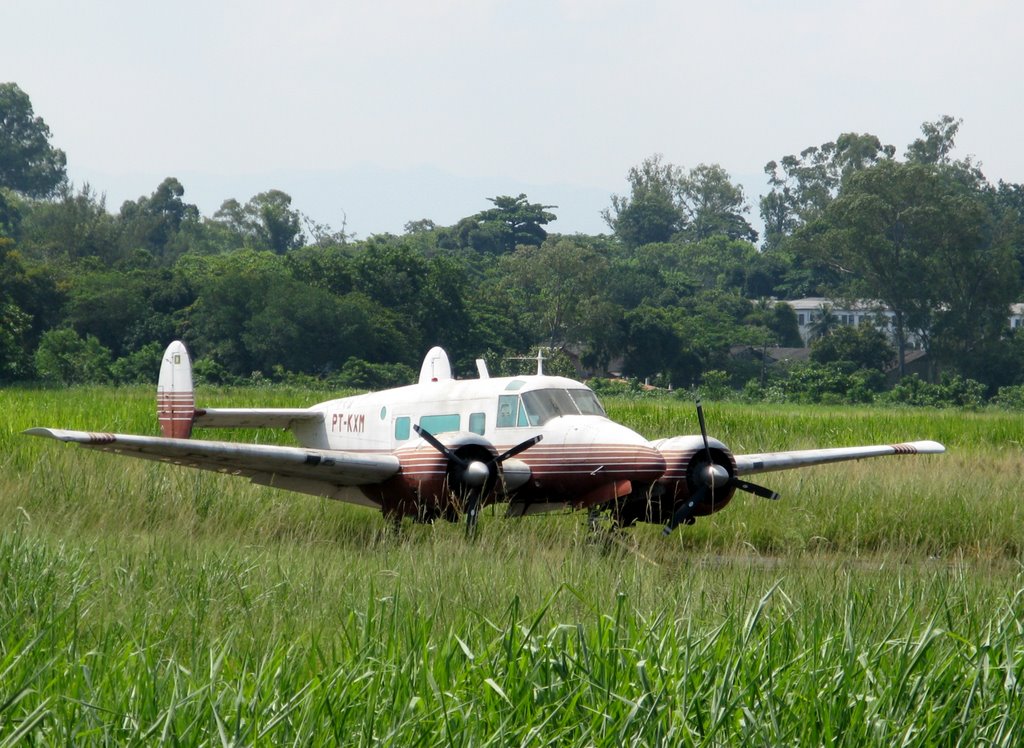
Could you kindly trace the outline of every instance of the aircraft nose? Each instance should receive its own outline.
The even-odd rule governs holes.
[[[664,472],[666,468],[664,457],[647,439],[627,427],[609,420],[603,420],[597,423],[591,418],[580,418],[565,432],[565,446],[579,453],[582,459],[598,466],[594,473],[625,478],[642,483],[657,480]]]

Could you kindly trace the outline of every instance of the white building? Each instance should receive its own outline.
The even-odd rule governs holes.
[[[834,323],[841,325],[852,325],[871,324],[885,331],[895,344],[894,313],[881,302],[868,300],[852,302],[819,297],[809,297],[801,299],[781,301],[793,308],[796,315],[799,333],[805,345],[809,346],[820,333],[822,320],[826,313],[830,313],[834,319]],[[920,346],[920,342],[914,335],[908,335],[907,347],[912,349]]]
[[[781,301],[793,308],[796,315],[799,332],[804,344],[808,347],[819,332],[822,320],[827,310],[834,318],[835,324],[846,325],[873,324],[886,332],[895,344],[895,329],[894,325],[895,313],[881,302],[868,300],[852,302],[821,297],[809,297],[801,299]],[[1014,330],[1024,327],[1024,303],[1015,303],[1010,306],[1009,327]],[[921,347],[920,339],[908,332],[907,349],[916,349]]]

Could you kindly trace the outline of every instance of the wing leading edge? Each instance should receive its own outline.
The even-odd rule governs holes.
[[[945,452],[945,447],[936,441],[915,441],[899,444],[817,449],[742,455],[734,455],[737,475],[747,475],[851,460],[890,455],[937,454]]]
[[[249,477],[252,482],[317,495],[352,500],[352,494],[343,489],[383,482],[400,471],[400,462],[395,456],[384,454],[366,454],[295,447],[104,433],[86,432],[46,428],[32,428],[23,433],[78,444],[83,447],[222,473]],[[367,499],[356,503],[377,504]]]

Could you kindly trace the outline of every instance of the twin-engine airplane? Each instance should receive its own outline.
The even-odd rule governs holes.
[[[415,385],[327,401],[305,409],[250,408],[238,409],[195,408],[190,358],[183,343],[175,340],[165,352],[158,383],[157,412],[163,437],[34,428],[25,432],[110,452],[247,477],[254,483],[346,501],[374,508],[397,521],[408,515],[420,521],[467,519],[467,531],[474,530],[481,506],[507,501],[509,517],[567,508],[609,511],[617,527],[646,522],[663,524],[665,533],[726,507],[737,489],[774,500],[779,495],[745,478],[758,473],[878,456],[943,453],[945,448],[935,441],[736,455],[721,441],[708,437],[701,405],[697,407],[701,434],[650,440],[608,418],[593,391],[575,380],[543,374],[539,358],[537,375],[490,378],[484,361],[477,360],[478,379],[455,380],[446,352],[437,346],[428,352]],[[289,428],[301,447],[190,439],[193,427]]]

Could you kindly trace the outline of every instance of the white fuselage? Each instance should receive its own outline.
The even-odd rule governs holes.
[[[446,379],[323,402],[311,408],[324,414],[322,420],[299,423],[292,428],[301,445],[318,449],[395,454],[403,458],[403,474],[410,484],[441,477],[445,465],[433,448],[427,446],[412,427],[416,425],[443,440],[482,436],[498,454],[538,434],[543,440],[504,465],[518,497],[531,503],[586,505],[630,492],[633,482],[653,483],[665,472],[665,458],[643,436],[608,419],[592,391],[584,385],[568,378],[541,375],[463,380]]]
[[[608,419],[602,411],[583,414],[578,409],[558,415],[530,412],[529,404],[522,401],[522,396],[541,391],[573,391],[598,402],[586,385],[563,377],[532,375],[528,376],[469,380],[444,380],[326,401],[310,408],[325,414],[322,423],[297,424],[293,430],[301,445],[313,448],[349,451],[393,452],[420,440],[411,426],[418,425],[436,435],[454,432],[477,433],[501,451],[531,436],[542,434],[547,444],[618,444],[648,447],[649,441],[630,429]]]

